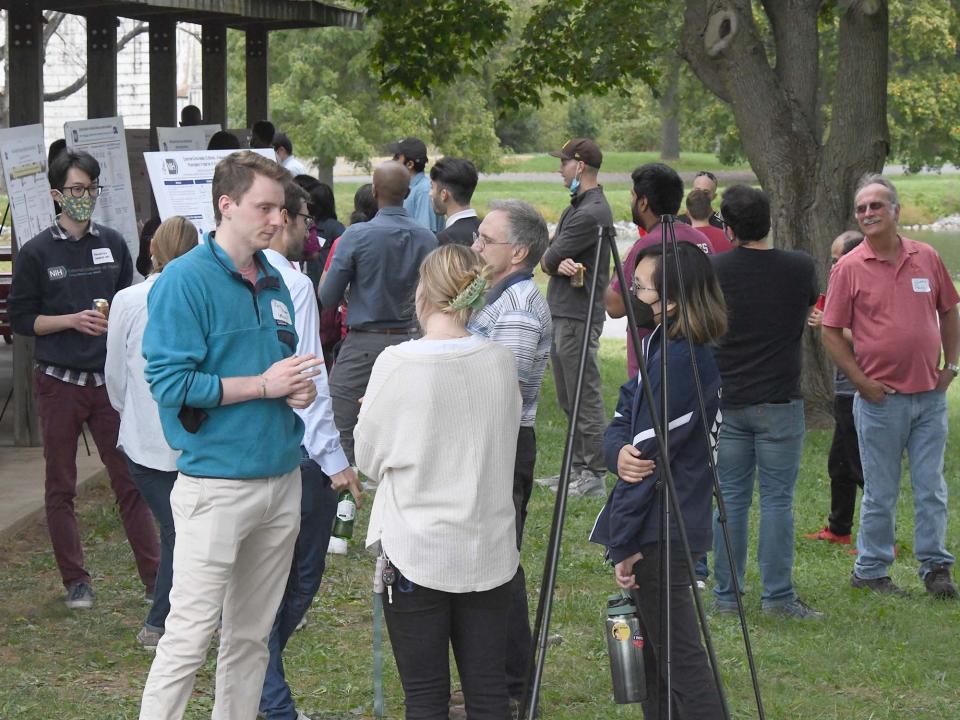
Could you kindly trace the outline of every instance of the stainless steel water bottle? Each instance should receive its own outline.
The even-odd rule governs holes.
[[[607,612],[605,624],[608,653],[610,662],[612,681],[615,702],[619,704],[636,703],[644,701],[647,695],[644,672],[643,651],[644,638],[641,632],[636,608],[630,596],[618,594],[609,596],[607,603]]]

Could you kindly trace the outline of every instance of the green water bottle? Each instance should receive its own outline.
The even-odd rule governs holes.
[[[344,490],[339,495],[338,500],[336,518],[332,532],[332,536],[340,539],[347,540],[352,538],[356,513],[356,505],[353,496],[349,490]]]

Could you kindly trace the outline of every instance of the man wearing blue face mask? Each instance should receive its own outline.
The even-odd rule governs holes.
[[[602,162],[602,151],[592,139],[576,138],[567,142],[560,151],[549,153],[560,160],[559,171],[571,196],[570,206],[562,213],[552,240],[541,261],[541,267],[550,277],[547,295],[554,329],[551,358],[559,403],[569,419],[573,406],[581,344],[584,333],[590,289],[596,278],[598,285],[592,318],[570,479],[570,494],[574,496],[605,497],[606,468],[602,450],[602,440],[606,422],[601,392],[601,383],[598,360],[599,339],[604,322],[603,291],[609,280],[610,253],[607,244],[602,248],[598,267],[593,267],[599,227],[612,228],[613,222],[611,210],[598,181],[598,172]],[[559,476],[537,480],[539,484],[555,489],[559,481]]]
[[[109,402],[104,376],[108,314],[94,309],[94,299],[111,302],[115,294],[132,283],[132,259],[123,237],[116,231],[90,221],[99,191],[99,163],[86,152],[65,149],[52,161],[48,172],[53,200],[63,209],[55,224],[21,245],[17,255],[8,309],[15,333],[35,337],[35,390],[46,461],[45,492],[46,518],[56,560],[67,593],[66,606],[72,609],[92,608],[93,600],[90,575],[85,567],[74,505],[76,490],[76,453],[82,424],[87,423],[108,472],[122,519],[148,597],[152,596],[159,559],[159,547],[152,514],[131,479],[125,457],[117,447],[120,418]]]

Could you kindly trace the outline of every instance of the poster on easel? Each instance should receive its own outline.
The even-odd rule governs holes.
[[[114,229],[124,237],[134,263],[139,253],[139,233],[131,183],[126,141],[122,118],[114,117],[69,122],[64,124],[64,136],[69,148],[88,152],[99,162],[101,172],[99,182],[103,190],[96,204],[93,215],[94,222]],[[140,279],[139,274],[134,271],[135,278]]]
[[[31,125],[0,129],[0,161],[17,243],[20,247],[56,221],[47,172],[47,158],[42,124]]]
[[[156,127],[159,149],[161,151],[182,151],[205,150],[212,136],[222,128],[219,124],[176,127]]]
[[[187,218],[197,227],[202,241],[203,236],[216,228],[213,209],[212,184],[216,165],[224,157],[231,154],[236,150],[204,150],[176,152],[153,152],[143,153],[159,215],[162,220],[178,215]],[[272,149],[258,149],[253,151],[275,162],[276,156]]]

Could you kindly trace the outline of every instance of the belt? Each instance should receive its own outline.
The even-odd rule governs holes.
[[[400,335],[413,334],[418,332],[418,328],[381,328],[359,327],[351,327],[348,331],[353,332],[393,335]]]

